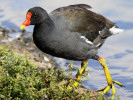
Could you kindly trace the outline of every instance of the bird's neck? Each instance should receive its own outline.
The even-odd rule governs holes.
[[[35,25],[33,35],[33,40],[35,44],[39,49],[43,51],[44,50],[46,49],[44,48],[48,48],[46,47],[50,44],[49,43],[50,38],[51,40],[50,35],[52,35],[54,30],[55,30],[55,26],[52,20],[50,18],[48,19],[43,22],[39,24]]]
[[[53,33],[53,31],[55,28],[54,22],[49,18],[48,18],[41,23],[35,25],[33,35],[33,39],[38,39],[43,38],[48,35]]]

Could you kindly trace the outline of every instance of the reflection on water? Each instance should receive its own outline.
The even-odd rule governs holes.
[[[133,53],[133,44],[132,46],[133,41],[132,37],[133,37],[133,27],[133,18],[132,20],[133,13],[130,12],[133,7],[133,1],[129,0],[117,0],[119,1],[113,0],[83,0],[85,1],[77,0],[37,0],[39,1],[33,0],[25,0],[21,1],[17,0],[0,0],[0,25],[4,26],[4,27],[13,29],[18,30],[25,18],[27,10],[32,7],[36,6],[40,6],[44,8],[49,12],[54,9],[58,7],[66,5],[82,3],[86,3],[94,7],[93,10],[99,13],[101,13],[105,16],[114,21],[118,25],[126,30],[124,33],[110,37],[99,51],[99,55],[100,55],[106,59],[109,67],[110,72],[112,76],[113,80],[116,80],[122,83],[127,87],[125,88],[120,88],[120,87],[116,85],[116,91],[117,95],[120,95],[121,100],[132,100],[133,98],[133,69],[133,59],[132,61]],[[106,80],[102,66],[96,61],[92,60],[88,60],[89,62],[87,69],[90,69],[89,77],[89,81],[88,79],[84,79],[84,86],[87,88],[96,90],[99,89],[103,88],[107,85]],[[58,58],[55,58],[61,66],[66,68],[66,63],[69,63],[69,61]],[[32,25],[31,27],[27,27],[27,31],[32,31],[33,27]],[[74,66],[80,66],[80,62],[74,62]],[[72,73],[76,74],[76,70]],[[106,5],[103,5],[105,1]],[[102,5],[104,6],[98,6]]]

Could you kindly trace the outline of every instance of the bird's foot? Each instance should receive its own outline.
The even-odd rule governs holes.
[[[82,61],[81,66],[81,70],[77,72],[76,77],[74,79],[75,81],[72,85],[71,87],[70,84],[67,88],[68,90],[69,88],[69,90],[78,86],[81,80],[82,76],[83,75],[88,64],[88,61]]]
[[[106,94],[110,89],[112,89],[112,93],[111,100],[113,100],[115,96],[115,88],[114,84],[116,84],[120,86],[121,87],[126,87],[124,85],[117,81],[113,81],[113,79],[111,84],[107,84],[109,85],[107,86],[103,89],[97,91],[102,94]]]
[[[104,58],[100,57],[99,57],[98,61],[99,61],[102,66],[103,66],[105,75],[107,80],[108,86],[107,86],[103,89],[98,91],[101,92],[99,93],[105,94],[111,89],[112,89],[112,93],[111,100],[113,100],[115,96],[115,88],[114,83],[122,87],[124,87],[124,85],[117,81],[113,81],[111,75],[110,75],[108,67],[106,62]]]
[[[67,89],[70,90],[72,90],[74,88],[78,87],[78,86],[80,82],[78,81],[81,81],[76,78],[78,77],[75,77],[71,79],[71,83],[70,81],[68,85],[67,84]]]

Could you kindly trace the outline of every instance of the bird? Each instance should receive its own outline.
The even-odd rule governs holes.
[[[73,4],[75,5],[70,5],[58,8],[54,10],[50,13],[48,14],[46,10],[45,10],[41,7],[35,7],[31,8],[27,11],[26,18],[22,25],[19,30],[21,30],[30,25],[34,25],[33,36],[33,40],[36,46],[43,52],[49,54],[53,56],[70,60],[78,61],[82,61],[81,66],[81,68],[79,72],[76,76],[76,80],[73,86],[69,86],[69,88],[77,87],[79,85],[79,81],[82,77],[88,64],[88,59],[90,59],[97,60],[101,65],[103,67],[107,82],[108,85],[103,89],[99,92],[106,94],[111,88],[112,90],[112,94],[111,99],[114,99],[115,95],[115,88],[114,84],[116,84],[122,87],[124,87],[124,85],[117,81],[114,81],[112,78],[107,65],[106,60],[102,57],[98,55],[98,51],[104,43],[107,38],[113,35],[123,32],[123,29],[121,29],[117,26],[111,21],[107,18],[100,14],[96,13],[91,10],[92,6],[85,4]]]

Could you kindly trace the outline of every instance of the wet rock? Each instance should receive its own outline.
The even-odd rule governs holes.
[[[27,47],[32,40],[33,40],[32,37],[32,33],[25,31],[23,31],[20,38],[21,38],[26,45]]]
[[[0,32],[7,33],[9,33],[9,29],[8,31],[7,29],[0,26]]]
[[[0,37],[2,37],[7,38],[8,36],[9,30],[7,30],[7,29],[0,26],[0,33],[1,33]]]
[[[10,32],[12,33],[8,33],[8,39],[12,39],[12,40],[20,38],[20,37],[22,33],[20,32]]]

